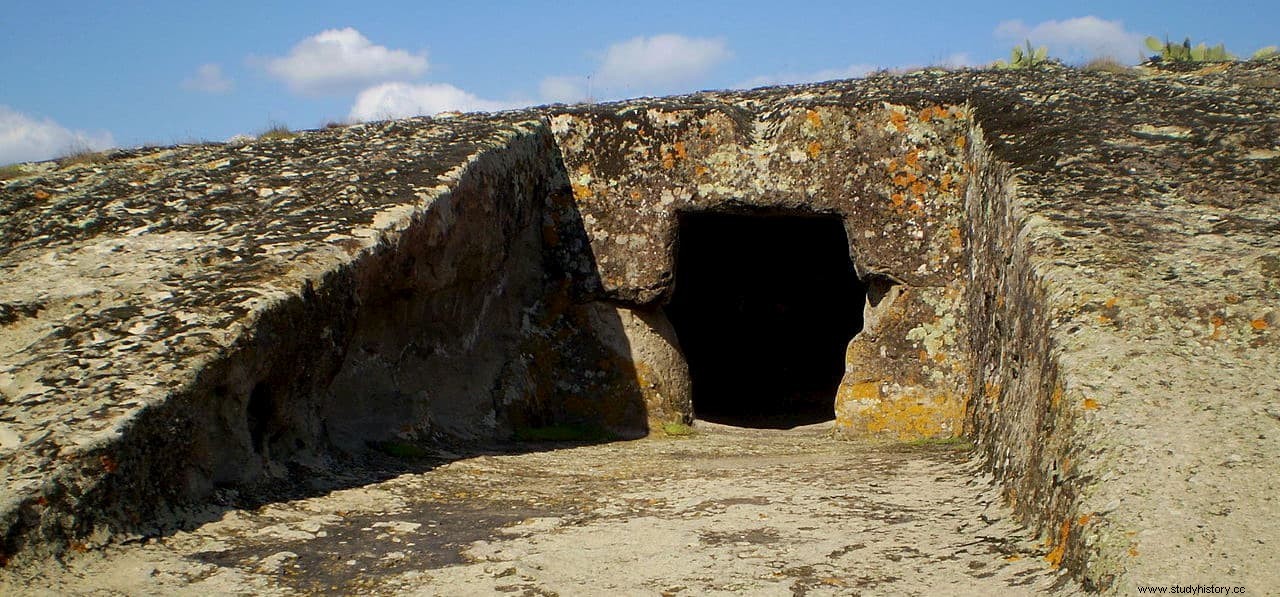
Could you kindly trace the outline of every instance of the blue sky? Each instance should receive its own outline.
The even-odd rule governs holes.
[[[1025,37],[1071,62],[1107,53],[1132,64],[1145,35],[1223,44],[1240,56],[1280,42],[1280,1],[1069,2],[1052,4],[983,1],[839,2],[589,2],[569,0],[554,2],[244,2],[4,0],[0,10],[0,163],[56,157],[74,149],[226,139],[237,134],[254,134],[277,122],[295,129],[315,128],[332,121],[365,120],[450,110],[489,110],[562,101],[596,100],[857,76],[871,69],[937,64],[978,65],[1000,58]]]

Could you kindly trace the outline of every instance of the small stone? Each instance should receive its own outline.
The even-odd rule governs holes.
[[[0,450],[8,450],[15,449],[21,445],[22,441],[22,436],[7,425],[0,424]]]
[[[257,571],[264,573],[276,573],[299,557],[296,553],[289,551],[280,551],[265,558],[257,565]]]
[[[1280,421],[1280,403],[1271,403],[1264,407],[1264,412],[1268,415]]]

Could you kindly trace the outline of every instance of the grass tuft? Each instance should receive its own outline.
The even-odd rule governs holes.
[[[23,176],[26,174],[25,170],[18,164],[12,164],[10,165],[0,166],[0,180],[7,180]]]
[[[67,167],[77,165],[87,165],[100,164],[109,161],[108,153],[101,151],[95,151],[86,147],[75,147],[59,158],[56,161],[60,167]]]
[[[693,427],[682,422],[669,422],[662,425],[662,430],[668,437],[686,437],[694,435],[695,431]]]
[[[294,133],[287,126],[282,123],[276,122],[272,122],[265,131],[258,135],[259,139],[279,140],[292,138],[298,136]]]
[[[1123,74],[1132,72],[1131,68],[1110,57],[1101,57],[1091,60],[1083,66],[1083,70],[1090,72],[1105,72],[1119,74]]]

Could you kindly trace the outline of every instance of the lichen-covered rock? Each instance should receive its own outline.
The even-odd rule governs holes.
[[[661,307],[670,297],[680,214],[700,211],[841,217],[857,272],[868,288],[864,331],[849,344],[835,412],[841,435],[903,439],[968,435],[1016,512],[1052,546],[1049,557],[1093,589],[1217,581],[1254,588],[1277,585],[1271,546],[1280,536],[1274,503],[1280,471],[1280,349],[1280,99],[1277,60],[1114,74],[1049,67],[1012,72],[921,72],[851,81],[511,113],[369,124],[247,144],[117,152],[103,163],[68,167],[32,164],[0,190],[0,466],[7,481],[0,505],[0,559],[14,563],[154,531],[177,522],[178,507],[226,490],[288,480],[382,441],[461,441],[508,436],[523,426],[590,423],[624,435],[690,416],[688,371]]]

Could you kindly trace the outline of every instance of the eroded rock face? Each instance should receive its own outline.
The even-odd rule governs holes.
[[[868,311],[866,325],[880,330],[872,347],[856,340],[847,357],[848,373],[835,407],[841,434],[884,434],[894,437],[947,437],[959,431],[967,388],[965,354],[956,311],[962,285],[961,203],[968,174],[963,159],[971,123],[969,110],[958,104],[897,105],[875,98],[766,94],[738,97],[699,97],[552,113],[550,122],[564,156],[575,201],[564,218],[582,221],[593,259],[574,258],[574,248],[563,249],[565,262],[592,264],[595,270],[573,276],[579,291],[621,304],[651,308],[670,300],[680,213],[757,213],[841,216],[849,239],[849,251],[860,277],[902,286]]]
[[[1279,413],[1280,229],[1277,62],[1115,75],[1053,68],[1023,72],[924,72],[854,81],[480,116],[375,123],[250,144],[118,152],[107,162],[63,168],[36,164],[0,191],[0,467],[7,480],[0,509],[0,559],[15,564],[182,524],[180,506],[307,476],[388,441],[461,443],[507,437],[525,427],[592,424],[624,437],[693,417],[689,369],[663,308],[680,276],[674,264],[682,213],[821,215],[842,220],[855,270],[866,287],[862,331],[850,342],[833,409],[841,436],[907,439],[968,435],[1017,512],[1054,546],[1050,556],[1094,589],[1229,577],[1248,587],[1275,585],[1264,538],[1280,537],[1272,502],[1280,472]],[[1185,544],[1220,545],[1224,555],[1179,553]]]

